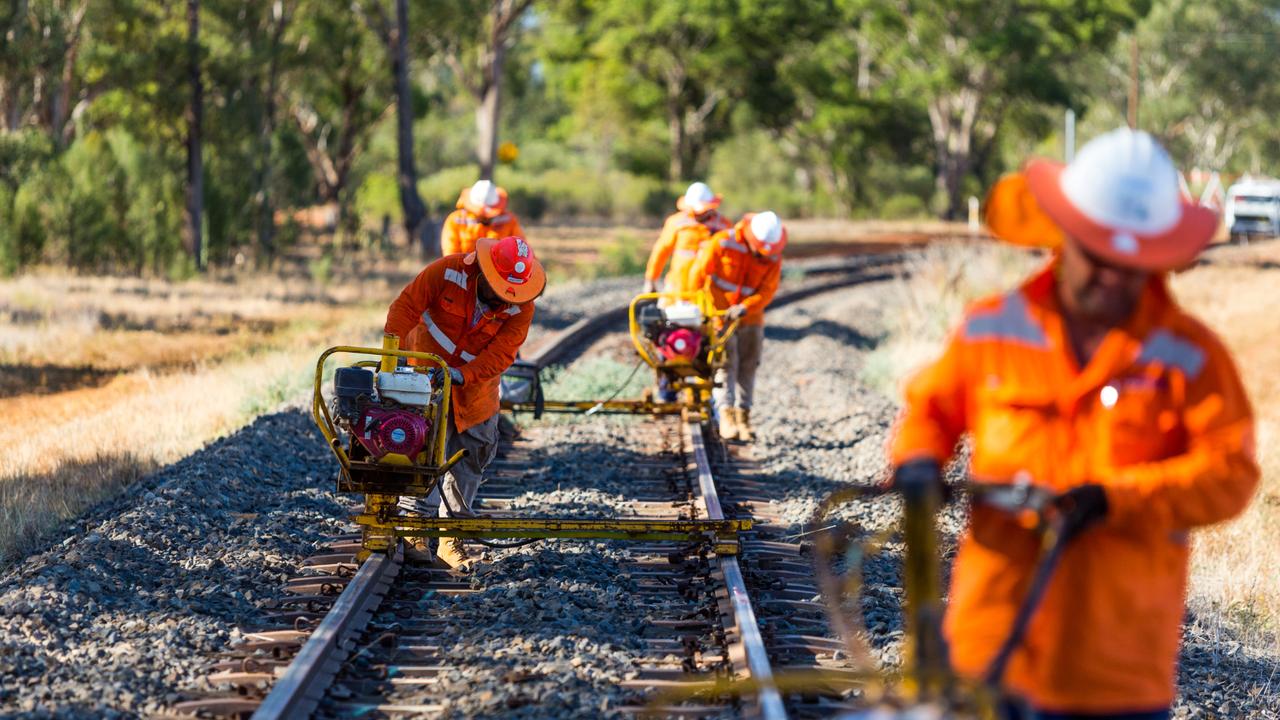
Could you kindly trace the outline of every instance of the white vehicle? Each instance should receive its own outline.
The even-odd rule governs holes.
[[[1233,241],[1247,242],[1251,236],[1280,237],[1280,179],[1246,177],[1228,189],[1225,210],[1225,221]]]

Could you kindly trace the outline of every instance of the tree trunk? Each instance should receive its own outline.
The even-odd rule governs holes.
[[[964,216],[967,211],[962,186],[963,180],[969,172],[974,128],[981,102],[981,93],[971,88],[964,88],[953,93],[941,95],[929,102],[929,113],[933,134],[936,158],[935,187],[947,199],[943,215],[944,219],[955,220]]]
[[[200,0],[187,0],[188,40],[188,74],[192,95],[187,114],[188,133],[187,142],[187,176],[183,239],[185,248],[194,261],[198,271],[205,268],[202,231],[203,201],[203,168],[202,145],[203,96],[200,55],[199,32]]]
[[[685,129],[683,109],[677,100],[669,97],[667,104],[667,111],[669,131],[669,161],[668,180],[673,183],[678,183],[686,179],[688,168],[686,164],[686,150],[687,140]]]
[[[289,14],[283,9],[283,0],[276,0],[272,10],[274,23],[272,30],[270,53],[264,92],[264,108],[260,119],[258,143],[259,166],[256,179],[257,221],[258,246],[262,255],[269,259],[274,257],[276,250],[274,240],[275,232],[274,207],[271,195],[271,187],[273,179],[273,141],[276,121],[280,49],[284,33],[289,21]]]
[[[393,45],[392,69],[396,95],[397,111],[398,181],[404,217],[404,225],[411,243],[421,243],[422,234],[426,224],[426,210],[417,188],[417,176],[413,151],[413,112],[409,73],[408,37],[409,27],[407,0],[396,0],[397,23]]]
[[[477,156],[480,168],[480,179],[493,180],[497,154],[499,131],[501,84],[505,54],[505,38],[498,37],[496,32],[491,39],[492,45],[489,67],[485,69],[487,77],[480,103],[476,111],[477,137]]]

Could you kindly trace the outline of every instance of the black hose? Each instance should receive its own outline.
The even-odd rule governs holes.
[[[1049,529],[1055,536],[1050,546],[1042,555],[1038,562],[1025,598],[1019,608],[1009,634],[989,666],[984,679],[990,687],[999,687],[1012,654],[1021,643],[1031,619],[1038,608],[1063,551],[1072,538],[1070,534],[1064,533],[1061,522],[1057,522]]]
[[[645,363],[643,359],[640,359],[627,377],[615,390],[608,398],[603,401],[599,402],[592,408],[585,413],[587,414],[593,414],[597,408],[601,408],[605,404],[614,400],[629,384],[639,370]]]
[[[508,543],[501,543],[479,538],[467,538],[487,547],[494,549],[512,549],[530,545],[548,538],[534,538],[515,541]],[[446,495],[442,489],[440,493],[440,498],[447,512],[451,514],[454,512],[447,499]]]

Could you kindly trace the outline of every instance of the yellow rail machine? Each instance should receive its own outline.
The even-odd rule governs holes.
[[[719,554],[737,553],[739,532],[751,528],[751,520],[665,520],[594,518],[508,517],[428,518],[403,514],[396,503],[401,496],[427,497],[465,450],[445,458],[447,417],[451,387],[448,371],[437,374],[440,383],[432,383],[431,368],[448,369],[444,360],[433,354],[401,350],[397,336],[386,335],[382,348],[339,346],[326,349],[317,361],[312,402],[313,417],[339,463],[338,492],[365,494],[365,510],[355,518],[362,529],[362,560],[371,553],[391,550],[397,537],[460,537],[479,540],[496,539],[536,540],[550,538],[605,539],[705,543]],[[331,399],[323,393],[326,362],[337,353],[367,357],[335,370]],[[400,365],[401,360],[418,362],[416,366]]]

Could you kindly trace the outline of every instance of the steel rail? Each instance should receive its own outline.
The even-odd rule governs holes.
[[[291,720],[308,718],[319,703],[332,680],[340,670],[349,650],[349,643],[366,625],[400,568],[403,558],[403,545],[398,543],[394,552],[389,554],[376,553],[363,563],[352,580],[346,587],[252,716],[256,720]]]
[[[758,694],[761,716],[766,720],[786,720],[787,713],[774,679],[769,658],[737,557],[720,555],[718,561],[725,583],[749,673],[759,689]],[[696,465],[700,498],[709,519],[723,520],[724,516],[711,470],[701,424],[685,421],[684,428]]]

